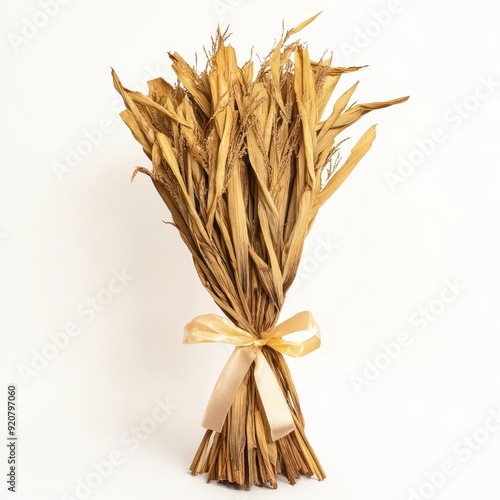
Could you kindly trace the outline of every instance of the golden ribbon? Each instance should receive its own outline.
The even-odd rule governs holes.
[[[274,441],[286,435],[295,428],[292,414],[274,373],[260,349],[266,345],[283,354],[295,357],[301,357],[320,347],[320,329],[310,312],[304,311],[265,332],[260,339],[233,324],[229,319],[213,314],[209,314],[198,316],[185,326],[183,343],[194,344],[210,342],[220,342],[235,345],[236,347],[221,373],[208,403],[202,423],[204,428],[220,432],[238,389],[250,367],[255,362],[254,375],[259,393],[271,431],[271,436]],[[311,332],[312,336],[305,341],[299,342],[284,340],[284,336],[301,331]]]

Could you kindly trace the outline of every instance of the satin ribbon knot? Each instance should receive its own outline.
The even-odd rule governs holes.
[[[281,353],[300,358],[320,347],[320,329],[310,312],[303,311],[262,334],[262,338],[256,338],[251,334],[233,324],[229,319],[213,314],[209,314],[198,316],[185,326],[183,342],[187,344],[194,344],[210,342],[220,342],[235,345],[236,347],[222,371],[208,403],[202,423],[203,427],[220,433],[239,386],[253,363],[255,363],[254,375],[259,393],[271,431],[273,441],[285,436],[295,428],[293,417],[284,395],[273,371],[260,349],[265,345]],[[283,339],[288,334],[304,331],[311,333],[311,337],[300,342]]]

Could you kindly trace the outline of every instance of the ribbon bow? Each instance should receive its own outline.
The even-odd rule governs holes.
[[[254,374],[257,386],[270,427],[273,441],[285,436],[295,428],[292,414],[274,373],[260,349],[266,345],[281,353],[294,357],[301,357],[320,347],[320,329],[310,312],[304,311],[265,332],[260,339],[233,324],[229,319],[213,314],[209,314],[198,316],[185,326],[183,343],[194,344],[212,342],[220,342],[235,345],[236,347],[221,373],[208,403],[202,423],[203,427],[220,433],[239,386],[253,363],[255,362]],[[299,342],[283,340],[284,336],[301,331],[308,331],[313,335],[305,341]]]

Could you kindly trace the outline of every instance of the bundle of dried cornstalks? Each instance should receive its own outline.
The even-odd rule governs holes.
[[[195,267],[204,286],[241,336],[255,342],[227,342],[248,347],[253,354],[242,374],[221,429],[207,430],[190,468],[193,474],[208,472],[208,479],[249,486],[267,484],[276,487],[278,474],[283,473],[292,485],[302,474],[324,479],[325,474],[304,433],[304,421],[296,391],[282,353],[287,351],[266,340],[276,323],[286,295],[296,275],[305,239],[321,206],[338,188],[369,149],[375,137],[375,127],[369,128],[354,146],[348,157],[340,167],[338,135],[368,112],[405,101],[407,97],[387,101],[348,105],[357,83],[340,96],[325,120],[323,114],[342,74],[355,71],[359,67],[333,68],[330,58],[314,62],[303,44],[289,39],[314,20],[315,16],[283,34],[255,74],[252,60],[238,67],[235,51],[227,42],[227,35],[217,31],[205,70],[198,73],[176,53],[169,53],[178,81],[174,86],[160,78],[150,81],[148,96],[125,89],[113,71],[114,85],[123,98],[126,108],[120,115],[152,163],[152,170],[137,168],[134,175],[139,171],[148,175],[171,213],[174,224],[192,254]],[[292,420],[293,430],[274,433],[262,393],[265,387],[256,380],[257,362],[253,363],[257,349],[270,369]]]

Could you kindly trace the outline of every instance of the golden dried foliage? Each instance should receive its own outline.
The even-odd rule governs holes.
[[[323,117],[342,74],[357,71],[361,67],[333,67],[331,57],[315,62],[310,59],[308,50],[300,41],[290,42],[290,38],[314,20],[314,16],[283,35],[256,72],[252,60],[239,67],[234,48],[227,43],[226,34],[217,31],[205,71],[197,72],[177,53],[169,53],[178,82],[173,86],[160,77],[148,82],[148,96],[124,88],[113,70],[113,81],[127,108],[120,115],[152,163],[152,170],[137,168],[134,175],[139,171],[148,175],[171,213],[173,222],[190,251],[202,283],[225,314],[238,326],[258,337],[276,323],[286,295],[296,275],[305,239],[320,208],[339,187],[370,148],[375,136],[375,126],[370,127],[356,143],[347,159],[339,166],[339,135],[368,112],[403,102],[407,97],[373,103],[348,105],[357,83],[340,96],[327,116]],[[302,415],[294,387],[282,355],[264,347],[264,353],[273,367],[296,421],[297,430],[273,443],[271,439],[251,371],[240,389],[221,433],[216,433],[210,446],[211,431],[207,431],[191,467],[193,473],[208,472],[208,478],[248,486],[267,483],[276,486],[277,473],[283,472],[293,485],[301,473],[324,479],[324,473],[304,435]]]

